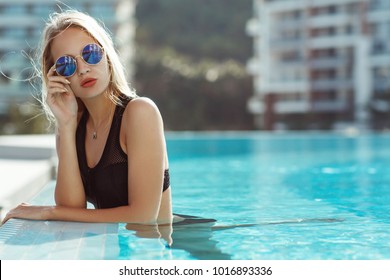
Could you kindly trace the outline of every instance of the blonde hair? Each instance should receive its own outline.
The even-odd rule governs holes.
[[[41,51],[42,49],[40,60],[41,64],[42,84],[42,90],[41,101],[44,110],[49,120],[55,120],[54,116],[51,111],[46,102],[47,94],[47,74],[54,63],[54,60],[51,54],[51,46],[53,39],[67,29],[71,27],[79,28],[84,31],[96,41],[104,50],[107,57],[111,79],[109,86],[109,98],[116,104],[121,105],[120,95],[124,95],[133,98],[137,97],[135,91],[131,89],[127,81],[124,68],[115,49],[113,42],[109,34],[102,25],[101,25],[92,17],[84,13],[74,10],[69,10],[51,14],[45,27],[41,44]]]

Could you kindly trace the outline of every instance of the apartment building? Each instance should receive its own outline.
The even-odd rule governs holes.
[[[102,22],[110,32],[113,37],[118,50],[128,73],[130,80],[133,74],[133,58],[135,49],[134,45],[135,25],[134,17],[136,0],[69,0],[60,2],[52,0],[16,0],[10,1],[4,0],[0,0],[0,114],[0,118],[5,116],[11,103],[14,104],[20,104],[31,98],[32,94],[36,94],[40,90],[33,88],[27,79],[32,76],[34,64],[37,67],[36,54],[40,41],[45,22],[48,18],[50,13],[71,8],[85,12]]]
[[[381,129],[390,128],[390,2],[386,0],[253,0],[254,17],[247,22],[246,33],[254,38],[254,55],[247,65],[248,72],[254,77],[254,95],[248,102],[248,110],[254,115],[257,126],[261,129],[271,130],[278,129],[335,129],[351,125],[358,128],[368,128]]]

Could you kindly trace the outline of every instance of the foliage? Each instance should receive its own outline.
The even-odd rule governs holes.
[[[43,114],[41,110],[40,106],[37,101],[28,101],[24,103],[11,103],[8,108],[8,112],[5,116],[0,119],[0,135],[9,134],[40,134],[49,132],[49,125],[46,118]]]
[[[168,46],[173,48],[178,52],[190,56],[195,59],[200,60],[209,57],[219,60],[233,59],[245,63],[252,54],[252,39],[245,34],[245,27],[246,23],[252,15],[252,0],[162,0],[143,0],[138,2],[137,6],[136,15],[138,23],[136,39],[140,47],[148,46],[158,48]]]
[[[133,84],[139,95],[151,97],[158,105],[162,113],[167,130],[243,130],[253,129],[253,119],[246,109],[246,102],[252,94],[252,82],[245,70],[245,63],[251,55],[251,39],[245,33],[245,23],[251,16],[251,0],[238,1],[234,0],[144,0],[138,2],[136,15],[138,23],[136,36],[137,50],[136,73]]]
[[[198,64],[178,55],[166,56],[155,54],[155,56],[147,56],[148,52],[140,52],[138,56],[136,77],[134,86],[140,94],[152,98],[158,105],[164,118],[166,129],[171,130],[245,130],[254,128],[252,118],[246,111],[246,103],[252,92],[252,80],[245,72],[241,65],[233,61],[228,61],[224,63],[208,62],[203,61]]]

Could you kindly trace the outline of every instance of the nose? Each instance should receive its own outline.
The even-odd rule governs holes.
[[[80,56],[75,57],[75,58],[77,62],[77,73],[79,76],[84,75],[89,72],[90,72],[90,68],[88,64],[80,57],[82,56]]]

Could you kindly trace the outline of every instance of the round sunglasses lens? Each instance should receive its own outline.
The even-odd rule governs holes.
[[[58,58],[56,62],[56,72],[60,75],[65,77],[69,77],[73,75],[75,73],[76,69],[76,61],[71,57],[67,56],[63,56],[59,58]]]
[[[95,44],[89,44],[84,48],[82,53],[82,57],[86,63],[87,62],[89,64],[98,64],[101,60],[103,56],[103,51],[99,45]]]

